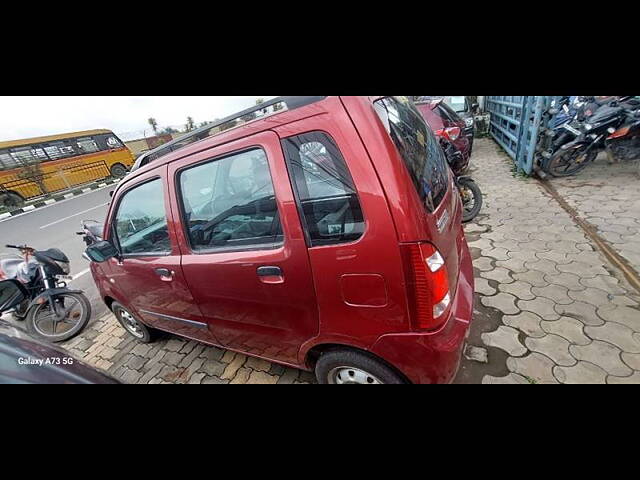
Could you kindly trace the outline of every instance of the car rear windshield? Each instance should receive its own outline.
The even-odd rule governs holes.
[[[463,121],[459,114],[454,111],[446,102],[441,102],[437,107],[439,112],[442,117],[447,119],[452,122],[458,122]]]
[[[407,97],[387,97],[375,102],[375,108],[404,161],[417,191],[429,210],[433,212],[439,205],[446,193],[447,187],[447,163],[434,135],[416,108]]]
[[[466,108],[466,102],[464,96],[449,96],[445,98],[445,103],[453,109],[453,111],[460,113],[464,112]]]

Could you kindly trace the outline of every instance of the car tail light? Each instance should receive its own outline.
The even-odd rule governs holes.
[[[435,135],[443,137],[451,141],[455,141],[460,137],[461,131],[461,127],[450,127],[442,129],[435,131]]]
[[[439,328],[446,321],[451,305],[451,296],[447,270],[444,258],[434,246],[428,243],[403,244],[404,257],[406,265],[407,284],[410,301],[410,306],[413,328],[420,330],[433,330]]]

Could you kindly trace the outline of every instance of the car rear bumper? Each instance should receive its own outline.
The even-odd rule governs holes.
[[[473,313],[474,283],[472,260],[466,241],[463,240],[457,289],[449,319],[441,329],[435,332],[412,332],[382,335],[375,343],[371,351],[396,367],[413,383],[427,384],[452,382],[459,367],[466,338],[469,332]]]

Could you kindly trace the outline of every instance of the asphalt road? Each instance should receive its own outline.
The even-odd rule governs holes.
[[[85,219],[93,219],[101,222],[105,219],[110,199],[109,192],[115,189],[115,186],[110,186],[38,209],[19,216],[0,221],[0,255],[17,253],[17,251],[5,248],[5,244],[26,244],[37,249],[59,248],[69,257],[71,265],[71,275],[78,276],[70,284],[71,288],[83,290],[90,301],[92,306],[92,321],[104,315],[108,310],[100,298],[89,269],[89,262],[82,257],[85,247],[81,237],[74,233],[80,231],[81,221]]]

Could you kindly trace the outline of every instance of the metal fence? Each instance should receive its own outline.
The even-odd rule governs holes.
[[[530,174],[534,171],[539,160],[538,142],[541,130],[545,128],[549,119],[548,110],[552,101],[559,97],[543,96],[486,96],[486,108],[491,117],[489,129],[489,133],[514,161],[518,169],[526,174]]]
[[[87,163],[79,165],[70,165],[62,167],[54,171],[45,171],[41,173],[31,175],[21,174],[13,175],[7,178],[0,183],[0,192],[5,191],[14,191],[18,193],[26,199],[28,199],[68,189],[97,180],[103,179],[111,176],[109,169],[104,161],[96,161],[98,162]]]

